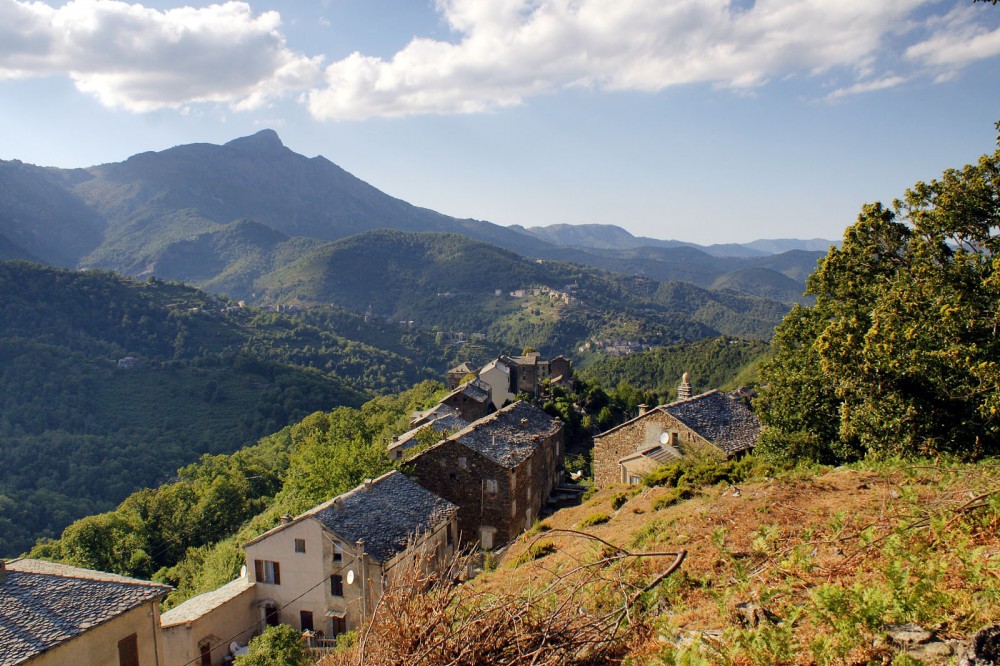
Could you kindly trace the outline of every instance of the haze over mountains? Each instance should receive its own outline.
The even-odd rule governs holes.
[[[745,245],[722,244],[704,248],[685,243],[634,237],[622,228],[608,225],[555,225],[543,228],[502,227],[485,221],[453,218],[388,196],[322,157],[307,158],[284,147],[275,131],[268,130],[221,145],[195,144],[136,155],[123,162],[71,170],[39,167],[15,161],[0,162],[0,258],[20,258],[67,267],[96,267],[138,276],[152,275],[184,281],[206,289],[255,302],[270,303],[280,296],[269,289],[274,278],[328,243],[384,227],[411,232],[453,232],[530,257],[571,262],[659,280],[683,280],[705,288],[727,289],[789,303],[801,298],[803,282],[829,241],[758,241]],[[466,276],[455,274],[453,288],[459,288]]]

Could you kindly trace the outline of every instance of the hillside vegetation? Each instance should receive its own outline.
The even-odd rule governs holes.
[[[937,466],[897,460],[849,467],[776,469],[751,457],[736,465],[693,465],[639,487],[605,489],[580,506],[562,510],[543,521],[504,552],[495,568],[464,587],[443,587],[415,596],[404,588],[393,590],[368,632],[379,639],[365,644],[365,663],[405,664],[419,652],[427,664],[493,663],[503,654],[509,663],[593,664],[595,659],[634,664],[779,664],[948,663],[972,634],[1000,617],[1000,480],[995,459],[976,465],[941,461]],[[361,646],[357,644],[320,662],[322,666],[359,663]],[[905,623],[916,623],[922,644],[904,645],[891,640]],[[485,639],[469,641],[478,626]]]
[[[245,309],[182,285],[154,280],[139,282],[96,271],[72,272],[23,263],[0,262],[0,454],[0,554],[13,555],[26,549],[40,536],[54,536],[75,518],[110,509],[136,489],[161,484],[202,454],[229,453],[309,414],[338,405],[359,406],[374,392],[398,391],[434,373],[421,363],[446,364],[448,350],[431,344],[420,354],[411,351],[423,341],[401,339],[401,332],[377,326],[361,326],[360,318],[328,309],[305,315],[288,315]],[[399,352],[389,351],[335,334],[338,329],[357,337],[368,337]],[[132,357],[136,367],[118,368],[118,360]]]

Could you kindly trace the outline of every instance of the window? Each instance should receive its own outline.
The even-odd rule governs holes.
[[[330,576],[330,586],[331,594],[334,596],[342,597],[344,589],[343,586],[343,577],[337,574],[335,574]]]
[[[341,562],[343,559],[343,549],[342,544],[338,541],[333,541],[332,544],[333,548],[332,559],[333,562]]]
[[[301,631],[314,631],[313,618],[313,613],[310,611],[300,611],[300,619]]]
[[[276,585],[280,585],[280,567],[278,562],[265,560],[254,560],[256,582]]]
[[[300,539],[296,538],[298,539],[294,539],[294,548],[295,552],[300,553],[306,553],[306,544],[304,539]]]
[[[346,633],[347,629],[346,624],[346,619],[342,617],[335,617],[331,619],[331,635],[336,636],[340,634]]]
[[[638,476],[634,475],[630,475],[629,478],[629,484],[633,485],[637,485],[641,482],[641,478]]]
[[[453,524],[449,523],[446,528],[446,542],[447,546],[453,546],[453,538],[452,525]]]
[[[484,484],[486,493],[498,493],[498,488],[497,481],[494,479],[485,479]]]
[[[467,469],[468,467],[467,458],[463,456],[457,459],[458,467],[461,469]]]
[[[281,623],[279,610],[276,605],[268,604],[264,606],[264,611],[265,621],[268,626],[277,626]]]
[[[212,666],[211,653],[211,644],[209,640],[204,640],[199,644],[200,660],[200,666]]]
[[[137,634],[132,634],[120,640],[117,645],[118,649],[119,663],[120,666],[139,666],[139,660],[137,640]]]

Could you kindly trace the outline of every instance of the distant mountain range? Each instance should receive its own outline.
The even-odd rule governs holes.
[[[446,216],[388,196],[322,157],[307,158],[284,147],[275,131],[267,130],[220,145],[194,144],[135,155],[123,162],[78,169],[45,168],[15,161],[0,161],[0,258],[19,258],[65,267],[97,267],[137,276],[153,275],[184,281],[211,291],[263,304],[275,300],[270,288],[295,265],[300,265],[329,242],[378,229],[459,234],[533,258],[570,262],[662,281],[681,280],[709,289],[725,289],[788,303],[800,301],[805,279],[830,242],[781,240],[702,247],[686,243],[635,237],[619,227],[608,225],[557,225],[527,229]]]

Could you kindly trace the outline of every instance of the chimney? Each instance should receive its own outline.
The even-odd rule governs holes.
[[[4,582],[7,576],[6,563],[4,559],[0,558],[0,583]]]
[[[292,522],[293,518],[290,514],[285,514],[281,516],[280,520],[281,524],[288,524]]]
[[[371,489],[373,485],[373,479],[371,478],[368,478],[364,479],[364,489],[367,491]]]
[[[689,380],[689,376],[688,372],[683,372],[682,379],[677,391],[677,396],[678,400],[686,400],[692,398],[692,386]]]
[[[342,510],[343,506],[342,505],[342,498],[338,496],[334,499],[333,504],[334,508],[338,510]]]
[[[639,405],[638,406],[639,412],[639,416],[641,416],[647,413],[649,409],[649,405],[645,404],[641,404]]]

